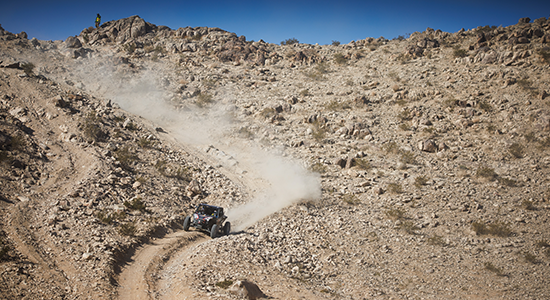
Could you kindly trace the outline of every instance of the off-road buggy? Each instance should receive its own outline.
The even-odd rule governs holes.
[[[227,218],[222,207],[214,206],[206,204],[199,204],[196,209],[192,216],[186,216],[183,223],[183,229],[187,232],[191,226],[197,229],[206,231],[210,233],[211,238],[214,238],[221,234],[227,235],[230,233],[231,227],[230,222],[224,222]]]

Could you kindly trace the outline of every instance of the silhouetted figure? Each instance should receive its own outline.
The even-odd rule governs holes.
[[[101,17],[99,13],[98,12],[95,23],[96,28],[98,28],[101,22]]]

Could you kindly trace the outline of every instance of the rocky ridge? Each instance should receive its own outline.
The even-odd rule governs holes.
[[[115,283],[121,265],[137,246],[178,228],[184,215],[198,202],[210,202],[232,208],[249,200],[250,190],[225,166],[230,159],[218,145],[197,150],[172,140],[171,131],[123,110],[93,87],[93,81],[75,70],[85,66],[110,65],[122,78],[138,76],[147,70],[154,70],[156,82],[166,92],[169,104],[179,111],[199,109],[199,115],[221,103],[239,122],[229,130],[231,139],[301,159],[311,170],[320,174],[322,198],[302,201],[264,219],[244,231],[195,246],[187,265],[162,280],[186,276],[189,286],[204,298],[225,299],[233,296],[219,284],[246,279],[256,283],[267,296],[290,298],[384,299],[395,298],[545,298],[548,294],[549,247],[548,216],[548,155],[550,120],[548,101],[550,23],[547,19],[523,20],[510,27],[483,27],[451,33],[428,29],[404,39],[369,38],[342,45],[280,45],[250,41],[217,28],[182,28],[175,30],[151,24],[136,16],[83,30],[79,36],[62,41],[39,41],[0,30],[2,45],[0,89],[2,100],[2,167],[7,175],[2,178],[2,298],[117,298]]]

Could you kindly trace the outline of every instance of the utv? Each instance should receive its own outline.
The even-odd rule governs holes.
[[[210,233],[211,238],[216,238],[220,234],[229,235],[231,228],[230,222],[223,222],[228,218],[225,215],[222,207],[214,206],[206,204],[199,204],[196,209],[192,216],[186,216],[183,223],[183,230],[188,231],[190,227],[206,231]]]

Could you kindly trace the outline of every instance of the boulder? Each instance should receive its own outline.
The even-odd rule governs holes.
[[[80,41],[77,37],[71,36],[65,40],[65,44],[67,48],[81,48],[82,46],[81,42]]]
[[[241,281],[237,281],[227,289],[230,293],[242,298],[246,299],[253,300],[261,298],[265,298],[266,296],[259,288],[255,283],[248,281],[245,280]]]
[[[419,150],[427,152],[436,152],[438,149],[438,147],[434,140],[428,139],[429,140],[420,141],[418,145]]]

